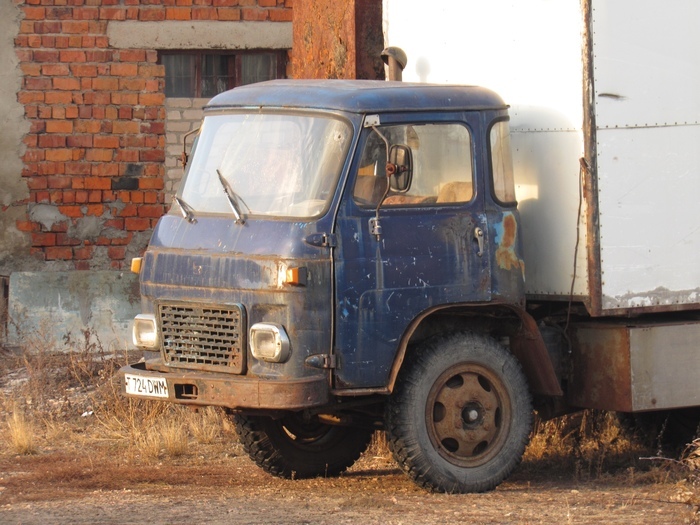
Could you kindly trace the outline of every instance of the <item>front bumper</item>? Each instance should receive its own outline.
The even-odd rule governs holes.
[[[265,379],[208,372],[166,369],[160,359],[123,366],[118,372],[122,394],[134,398],[165,400],[176,403],[200,406],[219,406],[236,409],[281,410],[296,410],[328,404],[330,397],[328,379],[323,376],[299,379]],[[126,394],[125,373],[145,378],[166,378],[168,398],[145,395]]]

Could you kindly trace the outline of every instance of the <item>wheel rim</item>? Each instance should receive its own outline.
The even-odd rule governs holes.
[[[496,373],[478,364],[463,363],[452,367],[438,377],[431,389],[427,400],[425,417],[429,436],[433,446],[443,458],[455,465],[462,467],[475,467],[486,463],[495,457],[501,449],[508,435],[513,410],[505,383]]]

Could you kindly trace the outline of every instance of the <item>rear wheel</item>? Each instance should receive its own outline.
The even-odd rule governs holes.
[[[373,431],[368,429],[328,425],[319,421],[316,417],[307,419],[295,413],[280,419],[263,416],[248,416],[236,414],[232,416],[240,440],[246,451],[256,464],[267,472],[280,477],[297,479],[321,476],[335,476],[349,468],[368,447]]]
[[[526,381],[517,360],[494,340],[471,333],[462,333],[432,340],[423,346],[407,364],[399,376],[397,386],[388,403],[386,421],[389,444],[395,459],[416,483],[431,490],[451,493],[480,492],[493,489],[509,475],[519,463],[527,443],[532,424],[532,404]]]

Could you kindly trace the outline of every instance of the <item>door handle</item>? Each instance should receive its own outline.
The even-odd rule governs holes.
[[[478,250],[477,255],[478,257],[482,257],[484,252],[484,233],[481,228],[477,226],[474,230],[474,237],[477,242],[478,246]]]

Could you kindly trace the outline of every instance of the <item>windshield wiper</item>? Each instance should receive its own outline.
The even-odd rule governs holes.
[[[173,199],[178,205],[184,218],[191,224],[195,224],[197,221],[194,214],[194,209],[182,199],[174,195]]]
[[[239,196],[235,192],[230,185],[228,181],[224,178],[219,169],[217,169],[216,172],[222,187],[225,194],[236,219],[235,224],[244,224],[245,222],[239,209],[239,200],[245,204]]]

